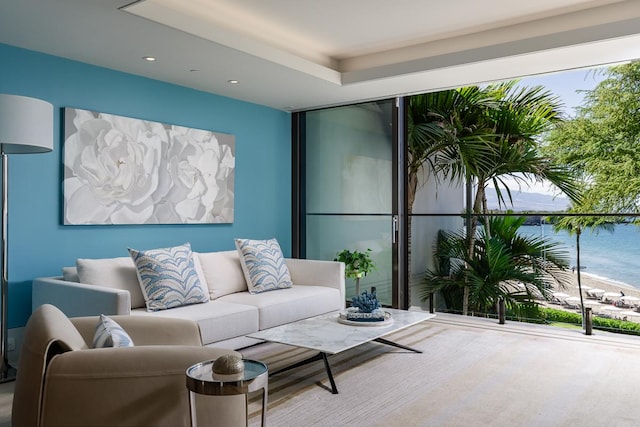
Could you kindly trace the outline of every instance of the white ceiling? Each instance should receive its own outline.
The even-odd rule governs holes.
[[[393,0],[146,0],[129,4],[133,0],[0,0],[0,42],[285,110],[292,111],[409,94],[542,73],[601,65],[640,58],[640,0],[547,0],[525,1],[503,0]],[[143,56],[155,56],[157,61],[145,62]],[[239,84],[228,84],[234,78]]]

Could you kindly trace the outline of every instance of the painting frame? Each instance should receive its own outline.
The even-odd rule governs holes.
[[[235,152],[235,136],[230,134],[69,107],[64,107],[63,185],[63,225],[195,224],[227,224],[234,222]]]

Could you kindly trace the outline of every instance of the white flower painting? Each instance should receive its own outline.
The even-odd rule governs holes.
[[[64,225],[112,224],[171,224],[232,223],[234,216],[235,139],[232,135],[71,108],[65,108],[64,179]]]

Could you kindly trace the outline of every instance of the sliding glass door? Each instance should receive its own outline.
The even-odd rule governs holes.
[[[375,287],[382,303],[389,306],[399,306],[398,273],[398,245],[400,222],[398,207],[398,183],[397,110],[394,99],[299,113],[293,118],[299,140],[294,152],[300,166],[294,179],[299,189],[294,192],[294,215],[300,223],[295,225],[300,234],[294,233],[294,246],[303,258],[333,260],[341,250],[369,252],[377,268],[360,280],[360,292]],[[355,294],[355,280],[347,278],[346,289],[347,301]]]

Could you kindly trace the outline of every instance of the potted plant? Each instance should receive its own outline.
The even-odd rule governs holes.
[[[338,253],[334,261],[339,261],[345,263],[345,277],[348,278],[354,279],[356,283],[356,295],[360,295],[359,284],[360,279],[376,268],[375,264],[370,255],[372,249],[367,249],[364,253],[357,250],[352,251],[345,249]]]

